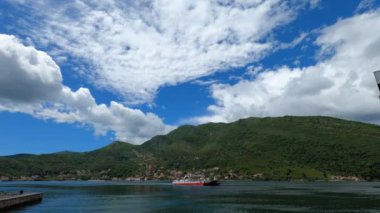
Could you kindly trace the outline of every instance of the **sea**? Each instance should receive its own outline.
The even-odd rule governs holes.
[[[11,212],[62,212],[66,213],[71,212],[175,212],[268,212],[272,213],[279,212],[380,212],[380,182],[306,182],[244,181],[222,181],[220,186],[197,187],[193,186],[174,186],[168,181],[125,182],[121,181],[50,181],[24,182],[0,182],[0,191],[11,192],[17,192],[21,189],[25,192],[42,192],[44,196],[43,201],[8,211]]]

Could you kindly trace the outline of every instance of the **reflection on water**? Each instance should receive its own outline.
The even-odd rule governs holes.
[[[0,191],[17,191],[21,189],[25,191],[36,191],[44,193],[44,199],[42,203],[18,209],[14,212],[88,212],[92,211],[99,212],[217,212],[380,212],[380,183],[336,183],[316,182],[312,183],[294,182],[224,182],[218,187],[193,187],[173,186],[167,182],[145,182],[141,183],[121,182],[87,182],[83,181],[59,182],[0,182]]]

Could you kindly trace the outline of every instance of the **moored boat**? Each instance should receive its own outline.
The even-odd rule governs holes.
[[[185,176],[183,179],[175,180],[171,183],[174,185],[185,186],[217,186],[221,184],[216,180],[213,180],[211,181],[207,179],[201,178],[194,178],[189,176]]]

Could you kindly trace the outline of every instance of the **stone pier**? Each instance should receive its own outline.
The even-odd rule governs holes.
[[[15,207],[18,207],[23,205],[42,201],[43,195],[42,193],[22,193],[24,194],[20,194],[8,195],[0,196],[0,210],[7,209],[11,209]]]

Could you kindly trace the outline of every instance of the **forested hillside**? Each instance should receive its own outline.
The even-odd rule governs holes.
[[[171,179],[181,176],[187,172],[203,174],[220,179],[269,179],[288,180],[292,179],[315,180],[326,180],[340,177],[344,178],[350,176],[367,180],[380,179],[380,126],[325,117],[286,117],[277,118],[248,118],[230,124],[212,123],[196,126],[182,126],[165,136],[156,136],[142,145],[133,145],[122,142],[115,142],[108,146],[91,152],[81,153],[64,152],[45,155],[19,155],[0,158],[0,176],[4,179],[113,179],[124,179],[128,178],[145,179]]]

